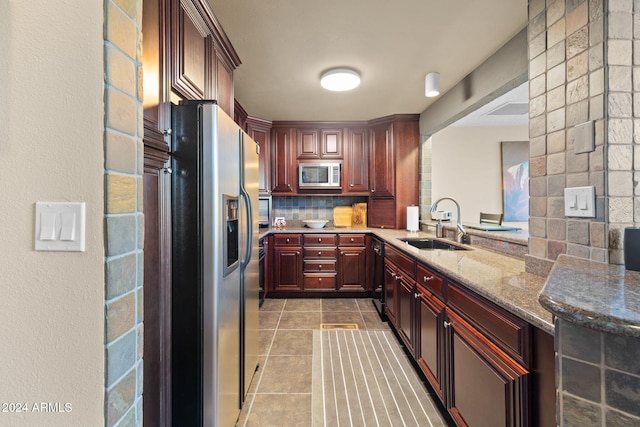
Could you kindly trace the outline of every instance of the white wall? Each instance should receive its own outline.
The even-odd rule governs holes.
[[[502,212],[501,149],[500,142],[505,141],[528,141],[528,127],[458,127],[450,126],[432,135],[432,202],[442,197],[451,197],[460,203],[462,222],[478,223],[480,211],[494,213]],[[455,205],[447,200],[438,205],[438,210],[450,210],[456,215]],[[527,229],[527,222],[517,224]]]
[[[104,200],[103,15],[104,2],[34,0],[30,1],[0,1],[0,100],[0,224],[2,231],[0,250],[0,403],[11,402],[26,403],[29,413],[11,414],[0,412],[0,426],[99,426],[104,424],[104,247],[103,224]],[[36,201],[85,201],[87,208],[86,252],[34,252],[34,205]],[[43,403],[71,404],[71,413],[33,413],[33,405]]]

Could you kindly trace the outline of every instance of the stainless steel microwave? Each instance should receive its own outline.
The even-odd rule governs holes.
[[[341,188],[341,162],[307,161],[309,162],[299,162],[298,167],[298,187],[302,189],[314,189]]]

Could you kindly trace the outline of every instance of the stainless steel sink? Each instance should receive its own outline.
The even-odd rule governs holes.
[[[469,250],[469,248],[464,247],[454,244],[439,240],[427,238],[397,238],[400,240],[410,245],[422,250]]]

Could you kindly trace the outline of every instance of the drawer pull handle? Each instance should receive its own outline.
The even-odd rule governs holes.
[[[286,243],[289,243],[290,241],[290,239],[288,238],[286,238]]]
[[[426,281],[430,281],[434,279],[434,276],[428,276],[430,277],[424,276],[423,281],[428,282]]]
[[[417,299],[421,296],[420,294],[416,292],[415,294],[414,292],[414,298]]]
[[[445,327],[443,328],[448,328],[451,324],[451,322],[444,321],[443,326]]]
[[[322,282],[322,278],[320,278],[319,277],[318,282]]]
[[[351,242],[353,243],[354,242],[354,238],[351,238],[350,241]]]
[[[322,251],[318,251],[318,256],[320,257],[322,255]]]
[[[318,265],[318,269],[321,270],[322,269],[322,265]]]
[[[322,242],[322,238],[318,238],[318,242],[321,243]]]

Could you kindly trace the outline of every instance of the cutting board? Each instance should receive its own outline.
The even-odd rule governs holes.
[[[354,203],[353,207],[352,226],[355,227],[367,227],[367,203]]]
[[[333,214],[333,223],[334,227],[350,227],[352,224],[353,208],[350,206],[338,206],[334,207]]]

